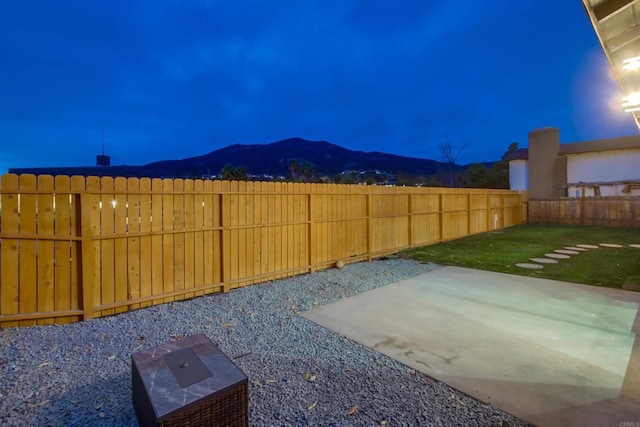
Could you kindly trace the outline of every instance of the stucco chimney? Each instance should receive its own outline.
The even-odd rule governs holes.
[[[530,132],[528,146],[529,176],[529,190],[531,198],[558,197],[566,196],[566,157],[559,154],[560,141],[559,138],[559,130],[556,128],[545,128]]]

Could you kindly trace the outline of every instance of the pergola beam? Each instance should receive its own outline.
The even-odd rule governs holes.
[[[599,4],[593,8],[593,12],[597,20],[600,22],[613,16],[621,11],[626,8],[631,6],[639,0],[608,0]]]

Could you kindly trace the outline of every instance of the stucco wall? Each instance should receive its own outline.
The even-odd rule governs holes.
[[[510,189],[515,190],[528,190],[529,183],[528,182],[528,161],[525,159],[517,159],[509,162],[509,169]]]
[[[567,154],[567,183],[573,183],[586,182],[586,183],[619,181],[630,180],[640,180],[640,149],[627,149],[623,150],[615,150],[577,154]]]

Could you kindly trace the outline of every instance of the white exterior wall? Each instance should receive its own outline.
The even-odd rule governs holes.
[[[511,160],[509,163],[509,168],[510,190],[522,190],[527,191],[529,186],[528,173],[528,161],[524,159],[519,159],[515,160]]]
[[[586,182],[609,182],[629,180],[640,180],[640,149],[627,149],[623,150],[614,150],[567,155],[567,182],[571,183]]]

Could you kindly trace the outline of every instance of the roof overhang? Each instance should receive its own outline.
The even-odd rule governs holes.
[[[639,98],[630,100],[625,108],[634,118],[640,129],[640,0],[581,0],[584,6],[610,65],[613,73],[626,96],[637,93]],[[629,65],[637,61],[638,68],[633,71]]]

